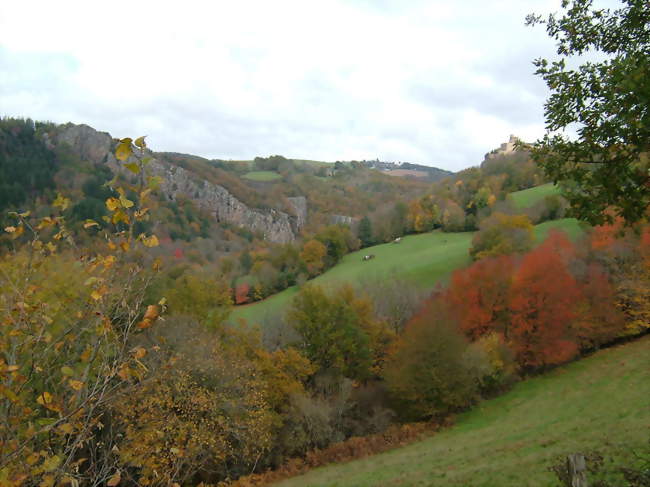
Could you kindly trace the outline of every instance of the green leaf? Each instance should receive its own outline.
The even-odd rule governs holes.
[[[157,176],[153,176],[148,179],[148,185],[147,183],[148,188],[152,189],[153,190],[157,189],[160,184],[161,184],[163,180],[161,177]]]
[[[71,367],[67,366],[64,366],[60,368],[62,373],[63,374],[67,376],[72,376],[74,375],[74,371]]]

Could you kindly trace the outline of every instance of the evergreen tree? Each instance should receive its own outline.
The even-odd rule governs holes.
[[[358,231],[358,238],[360,239],[362,247],[372,246],[375,242],[373,236],[372,225],[370,220],[368,216],[364,216],[359,224]]]

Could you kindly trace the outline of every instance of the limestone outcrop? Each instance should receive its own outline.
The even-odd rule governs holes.
[[[148,166],[153,175],[162,177],[160,189],[166,199],[174,200],[181,195],[193,201],[196,205],[212,214],[217,221],[240,226],[263,235],[264,239],[277,243],[286,243],[294,240],[297,233],[306,222],[307,212],[307,203],[304,197],[287,198],[295,215],[291,215],[276,209],[263,209],[251,208],[236,198],[225,188],[202,179],[184,168],[156,159],[154,154],[150,154],[153,158]],[[56,144],[66,144],[77,154],[84,159],[94,163],[107,163],[114,171],[121,170],[121,166],[115,158],[111,150],[113,141],[110,134],[98,131],[86,125],[69,124],[59,127],[56,135],[47,137]]]

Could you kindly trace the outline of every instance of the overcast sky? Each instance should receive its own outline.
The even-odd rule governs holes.
[[[373,159],[416,162],[456,170],[480,163],[484,154],[506,140],[511,133],[531,141],[543,135],[543,103],[547,93],[544,83],[533,75],[532,59],[554,55],[553,45],[542,29],[523,26],[526,13],[558,11],[560,0],[481,0],[443,1],[391,0],[205,1],[65,1],[5,1],[0,4],[0,115],[29,117],[40,120],[85,123],[118,137],[146,135],[153,150],[184,152],[212,158],[242,159],[279,154],[289,157],[322,160]]]

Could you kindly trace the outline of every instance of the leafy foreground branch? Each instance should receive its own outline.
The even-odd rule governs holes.
[[[536,74],[542,77],[552,92],[545,105],[547,135],[532,147],[533,159],[540,164],[554,182],[562,182],[563,192],[572,207],[572,214],[595,225],[613,221],[615,216],[622,217],[628,224],[647,219],[650,202],[650,50],[650,8],[646,0],[624,0],[619,9],[598,9],[593,6],[593,0],[565,0],[561,3],[564,10],[561,15],[550,15],[546,19],[531,14],[526,20],[529,25],[544,24],[549,37],[556,41],[558,60],[539,59],[535,61]],[[596,53],[604,61],[585,61],[575,67],[575,61],[582,61],[581,56]],[[566,132],[576,129],[577,137],[569,137]]]
[[[93,252],[81,250],[76,245],[62,215],[71,203],[60,194],[52,204],[59,214],[35,219],[28,213],[11,213],[16,223],[4,229],[14,240],[14,251],[0,258],[0,458],[0,484],[9,486],[28,485],[116,485],[120,482],[118,435],[109,409],[118,392],[136,388],[148,370],[142,361],[149,350],[133,344],[133,337],[155,324],[161,310],[159,305],[143,306],[146,291],[158,265],[145,267],[135,252],[157,245],[155,235],[133,235],[135,222],[147,219],[146,204],[151,182],[145,175],[145,139],[139,138],[133,148],[130,138],[120,141],[116,155],[122,160],[132,159],[130,170],[141,175],[138,185],[126,188],[115,186],[120,198],[109,198],[106,202],[113,231],[103,234],[103,244]],[[98,232],[98,223],[88,219],[83,226],[90,232]],[[137,195],[136,202],[126,197],[127,190]],[[135,148],[138,157],[131,157]]]

